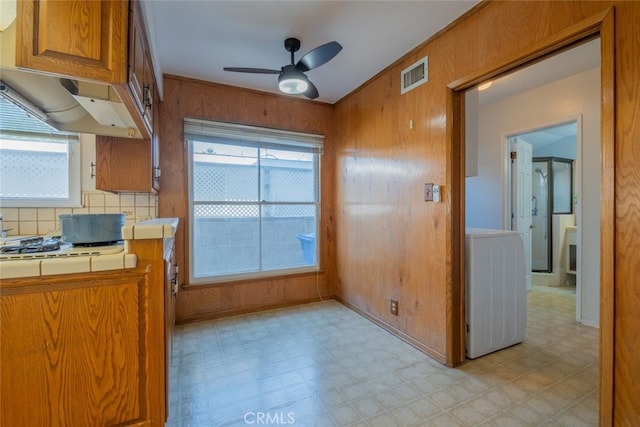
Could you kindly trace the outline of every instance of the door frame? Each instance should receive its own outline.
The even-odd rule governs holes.
[[[601,196],[600,227],[600,281],[601,285],[600,296],[599,395],[599,411],[600,425],[613,425],[614,373],[614,318],[615,264],[615,62],[614,9],[611,7],[598,14],[572,25],[557,33],[538,41],[491,65],[482,67],[473,73],[453,81],[447,85],[447,138],[450,148],[447,158],[447,183],[450,188],[451,199],[447,224],[450,231],[447,259],[451,263],[448,275],[447,291],[451,296],[448,301],[447,320],[448,363],[454,365],[464,362],[465,336],[465,256],[465,178],[464,101],[465,91],[487,80],[493,79],[571,47],[583,41],[599,37],[601,42],[601,144],[600,148],[601,168],[600,192]]]

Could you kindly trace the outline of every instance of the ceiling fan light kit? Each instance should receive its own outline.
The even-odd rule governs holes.
[[[291,54],[291,64],[283,66],[280,70],[257,68],[233,67],[224,67],[225,71],[261,74],[278,74],[278,86],[281,92],[288,94],[302,94],[310,99],[316,99],[319,95],[317,88],[308,79],[304,72],[314,69],[324,64],[333,58],[342,50],[342,46],[338,42],[334,41],[327,43],[316,48],[306,54],[296,63],[294,61],[294,53],[298,51],[300,47],[300,41],[295,38],[287,38],[284,42],[285,49]]]
[[[310,86],[305,74],[295,70],[295,66],[291,65],[288,65],[283,67],[283,71],[278,78],[279,89],[284,93],[291,94],[301,94],[306,92]]]

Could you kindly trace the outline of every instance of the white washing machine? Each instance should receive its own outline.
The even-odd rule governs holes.
[[[479,357],[524,341],[526,324],[527,296],[525,274],[524,246],[519,233],[515,231],[470,228],[466,230],[466,344],[466,356],[471,359]]]

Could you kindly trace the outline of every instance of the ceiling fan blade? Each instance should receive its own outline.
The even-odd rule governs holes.
[[[277,70],[258,68],[233,67],[226,67],[222,68],[226,71],[239,72],[245,73],[264,74],[280,74],[282,70]]]
[[[310,81],[308,81],[308,87],[306,91],[304,92],[304,96],[305,96],[310,99],[314,99],[318,98],[319,94],[319,93],[315,85]]]
[[[306,54],[300,59],[296,65],[296,69],[303,72],[316,68],[326,63],[338,54],[342,50],[342,46],[338,42],[332,41],[316,48]]]

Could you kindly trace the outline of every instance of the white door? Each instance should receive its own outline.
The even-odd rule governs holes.
[[[532,145],[516,137],[512,152],[515,152],[515,158],[512,164],[512,177],[513,181],[512,188],[512,219],[512,229],[518,231],[523,239],[525,259],[526,285],[527,290],[531,290],[532,284],[531,268],[532,266],[532,247],[531,243],[532,215]]]

